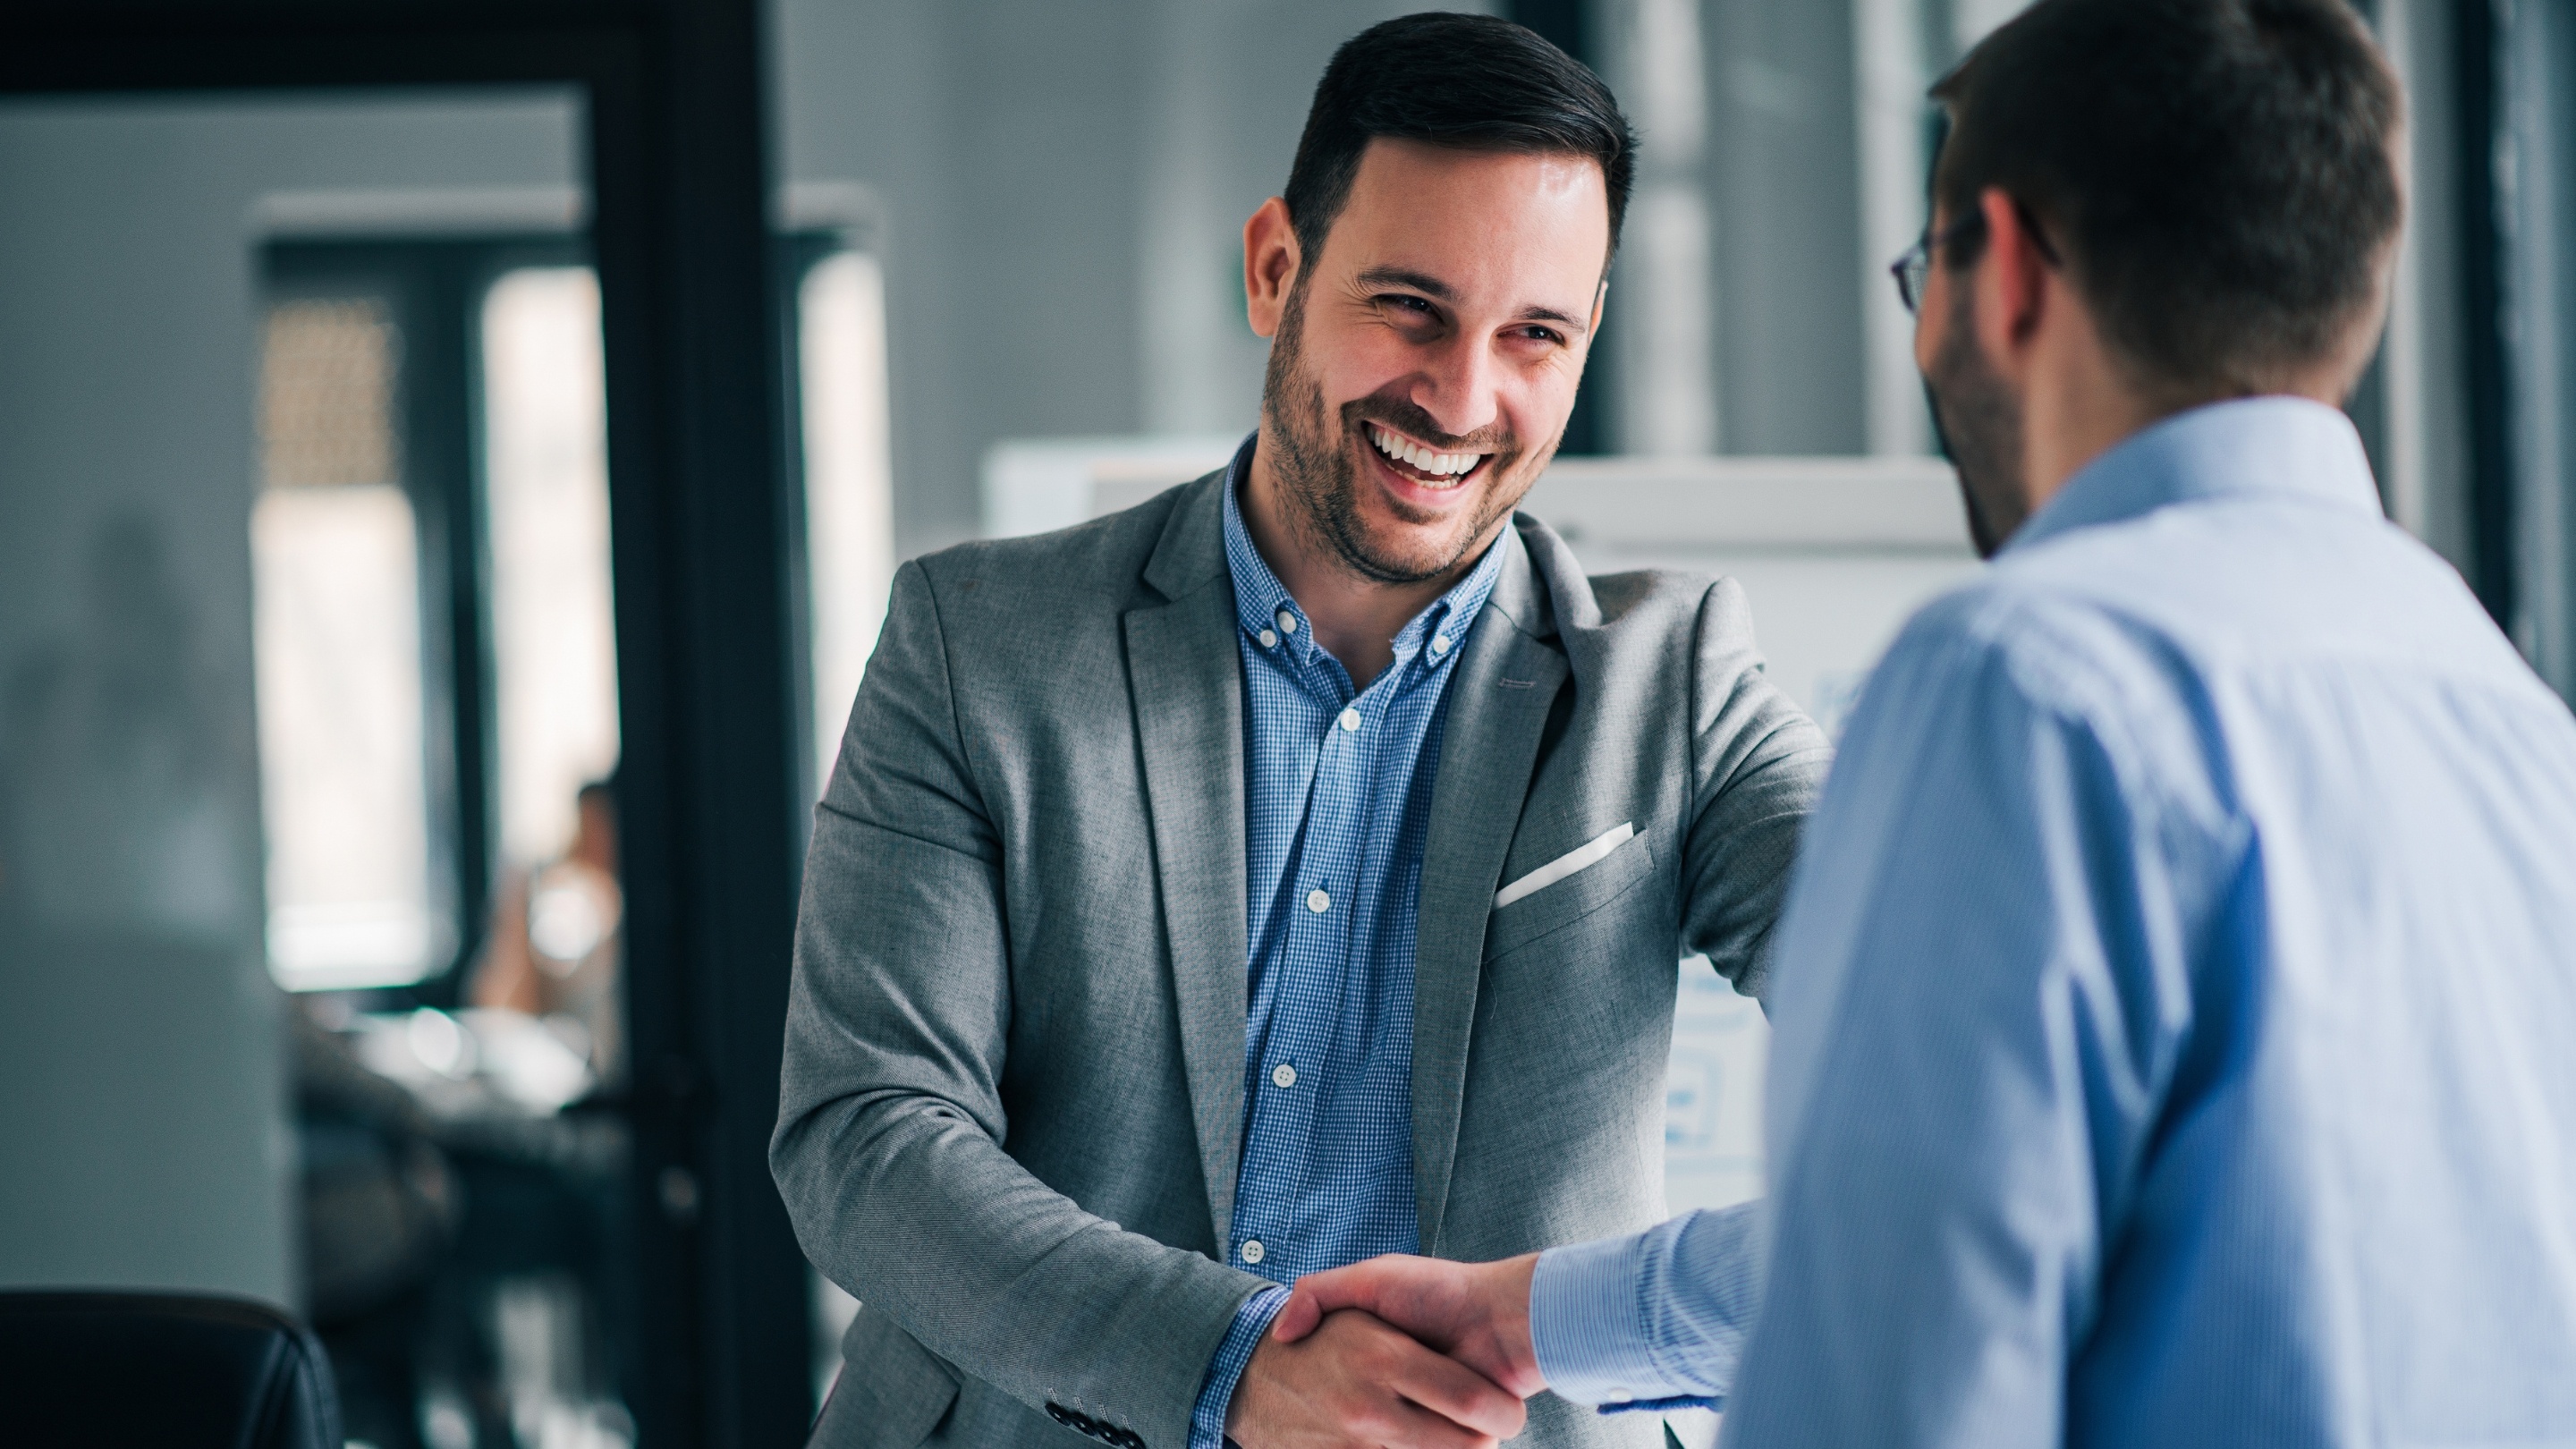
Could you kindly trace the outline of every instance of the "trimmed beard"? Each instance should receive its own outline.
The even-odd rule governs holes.
[[[1991,559],[2028,518],[2028,502],[2023,476],[2023,420],[2020,402],[1978,348],[1974,335],[1972,290],[1960,288],[1953,306],[1950,326],[1924,383],[1937,443],[1956,471],[1973,543],[1982,559]]]
[[[1310,547],[1318,546],[1360,577],[1382,584],[1415,584],[1437,579],[1456,569],[1527,492],[1528,484],[1508,491],[1497,485],[1505,470],[1524,461],[1507,436],[1496,441],[1484,486],[1484,504],[1446,556],[1429,562],[1392,557],[1375,543],[1358,509],[1359,481],[1346,440],[1356,420],[1372,417],[1426,441],[1449,437],[1420,407],[1405,401],[1370,396],[1343,405],[1338,420],[1325,400],[1321,382],[1304,369],[1302,349],[1306,280],[1302,275],[1290,290],[1265,371],[1263,411],[1278,446],[1270,468],[1286,502],[1290,525]],[[1532,482],[1553,452],[1552,446],[1525,471]]]

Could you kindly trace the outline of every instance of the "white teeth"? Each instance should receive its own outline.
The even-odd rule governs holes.
[[[1482,460],[1483,455],[1471,453],[1437,453],[1383,429],[1372,426],[1369,431],[1372,443],[1387,456],[1403,461],[1424,472],[1442,476],[1458,476],[1472,471]]]

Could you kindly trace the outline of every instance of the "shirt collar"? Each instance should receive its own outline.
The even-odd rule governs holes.
[[[2378,514],[2380,503],[2363,445],[2349,418],[2335,408],[2307,399],[2273,396],[2210,404],[2169,417],[2127,438],[2082,468],[2006,543],[2006,555],[2081,527],[2129,520],[2171,504],[2229,496],[2294,497]]]
[[[1284,648],[1302,665],[1310,665],[1318,653],[1306,614],[1273,573],[1251,540],[1239,508],[1238,491],[1247,476],[1258,436],[1256,431],[1237,449],[1224,480],[1223,539],[1242,630],[1265,648]],[[1461,652],[1457,647],[1501,575],[1502,549],[1489,545],[1482,559],[1464,578],[1410,621],[1393,640],[1394,662],[1387,673],[1396,674],[1427,644],[1432,646],[1424,656],[1426,670],[1436,668]]]

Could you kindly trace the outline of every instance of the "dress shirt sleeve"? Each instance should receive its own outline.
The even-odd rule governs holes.
[[[2017,625],[2010,649],[1962,632],[1899,643],[1855,716],[1780,939],[1768,1116],[1774,1159],[1762,1312],[1728,1408],[1728,1444],[2033,1449],[2061,1444],[2070,1357],[2092,1315],[2109,1232],[2104,1204],[2122,1202],[2174,1070],[2209,893],[2241,868],[2213,817],[2169,790],[2200,767],[2190,716],[2147,670],[2103,674],[2097,643],[2054,649]]]
[[[1541,1256],[1531,1283],[1530,1322],[1539,1367],[1551,1390],[1568,1399],[1605,1408],[1722,1407],[1759,1303],[1759,1260],[1755,1250],[1758,1202],[1677,1217],[1645,1233],[1550,1250]]]
[[[1273,1286],[1255,1293],[1241,1305],[1228,1332],[1211,1361],[1193,1411],[1189,1449],[1221,1449],[1225,1443],[1224,1426],[1237,1385],[1261,1339],[1290,1298],[1289,1289]]]

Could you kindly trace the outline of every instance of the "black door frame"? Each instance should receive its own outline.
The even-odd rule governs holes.
[[[602,285],[623,758],[620,777],[634,1129],[630,1188],[639,1362],[628,1395],[646,1449],[784,1445],[802,1439],[812,1413],[806,1269],[765,1165],[775,1111],[799,848],[787,501],[776,424],[783,402],[765,215],[770,192],[760,6],[753,0],[16,0],[0,13],[0,95],[569,84],[586,100],[593,242]]]

